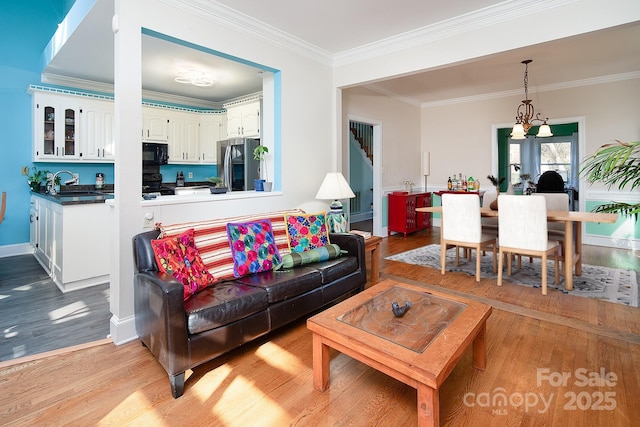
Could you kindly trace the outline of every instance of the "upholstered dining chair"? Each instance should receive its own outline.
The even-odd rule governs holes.
[[[495,235],[497,238],[498,234],[498,217],[482,217],[481,220],[482,231],[483,233]],[[490,207],[491,203],[496,200],[498,195],[495,190],[493,191],[487,191],[483,194],[482,199],[482,207]]]
[[[547,211],[569,211],[569,196],[565,193],[537,193],[546,199],[546,207]],[[565,239],[565,222],[548,221],[547,225],[549,238],[551,240],[558,240],[562,243]]]
[[[524,196],[520,195],[498,195],[499,241],[498,274],[497,285],[502,286],[504,256],[507,255],[508,268],[508,276],[512,274],[512,255],[517,254],[542,258],[541,270],[542,274],[542,294],[547,296],[547,260],[550,255],[554,256],[555,276],[555,284],[559,283],[559,243],[548,239],[546,199],[539,195]]]
[[[485,234],[481,230],[480,200],[478,194],[450,194],[444,193],[442,197],[442,226],[441,230],[442,236],[441,243],[441,273],[445,275],[446,259],[446,252],[449,247],[455,247],[456,253],[456,266],[459,265],[459,247],[476,249],[476,281],[480,282],[480,270],[482,251],[491,251],[493,259],[493,269],[495,274],[496,268],[497,242],[495,235]]]

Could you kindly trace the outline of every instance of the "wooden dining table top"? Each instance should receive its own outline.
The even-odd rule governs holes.
[[[582,211],[557,211],[551,210],[547,212],[547,219],[553,221],[591,222],[615,223],[618,218],[618,214],[612,213],[590,212]],[[422,207],[414,209],[418,212],[437,213],[442,213],[442,206],[431,206],[429,207]],[[498,210],[493,210],[487,207],[480,208],[481,216],[488,217],[498,217]]]

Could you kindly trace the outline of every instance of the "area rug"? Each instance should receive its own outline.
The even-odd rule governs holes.
[[[557,286],[553,282],[553,259],[548,264],[548,288],[557,290],[572,295],[591,298],[596,298],[633,307],[639,307],[638,282],[638,272],[582,264],[582,276],[574,276],[574,289],[570,291],[564,290],[564,277],[560,274],[560,282]],[[440,245],[433,244],[387,257],[384,259],[440,269]],[[531,264],[528,257],[522,260],[522,268],[518,270],[515,263],[510,277],[506,275],[506,265],[503,280],[521,285],[539,288],[541,287],[541,259],[534,258]],[[450,248],[447,252],[447,259],[446,270],[453,272],[463,272],[475,277],[475,252],[470,261],[461,257],[459,266],[455,267],[455,250]],[[492,254],[488,252],[481,260],[481,278],[497,279],[497,274],[493,274]]]

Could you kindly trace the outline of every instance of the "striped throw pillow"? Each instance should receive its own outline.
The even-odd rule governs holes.
[[[305,214],[302,209],[293,209],[266,213],[254,214],[209,220],[168,225],[159,224],[158,228],[162,231],[159,238],[177,236],[191,228],[194,228],[194,239],[196,247],[205,266],[216,279],[222,280],[234,278],[234,263],[232,251],[229,243],[226,224],[232,222],[245,222],[266,219],[270,220],[275,241],[279,252],[281,256],[290,252],[285,219],[285,215]]]

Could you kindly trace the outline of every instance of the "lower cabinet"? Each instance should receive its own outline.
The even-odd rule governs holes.
[[[109,282],[110,259],[109,254],[110,237],[109,232],[109,207],[103,203],[64,205],[51,201],[44,197],[32,196],[31,207],[31,242],[34,247],[34,255],[62,292],[93,286]]]
[[[431,205],[431,193],[427,192],[422,193],[396,192],[388,195],[388,236],[393,232],[403,233],[405,238],[407,234],[431,227],[431,213],[426,213],[416,212],[416,208],[423,207],[427,207]]]

